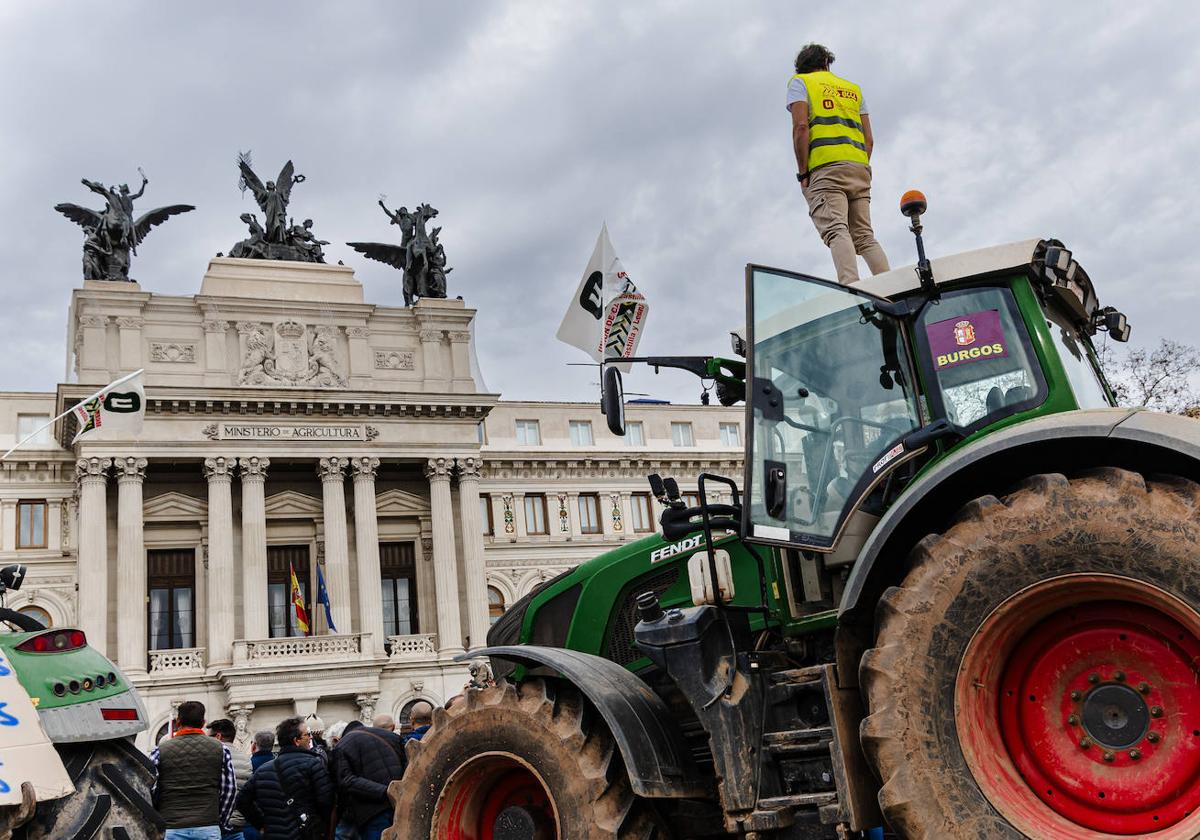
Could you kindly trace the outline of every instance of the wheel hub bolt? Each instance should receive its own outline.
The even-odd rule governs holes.
[[[1070,696],[1072,701],[1079,701],[1081,698],[1081,692],[1076,690],[1071,692]]]
[[[1144,694],[1148,694],[1150,691],[1150,686],[1144,681],[1138,684],[1138,691]]]
[[[1112,762],[1115,757],[1114,752],[1105,750],[1103,754],[1103,759],[1107,762]]]
[[[1089,683],[1094,685],[1099,683],[1100,679],[1098,674],[1093,673],[1089,675],[1088,679]]]
[[[1078,725],[1079,719],[1077,715],[1071,714],[1068,718],[1068,724],[1072,726]]]
[[[1123,682],[1126,678],[1126,674],[1122,671],[1117,671],[1114,675],[1115,680]]]
[[[1152,743],[1157,743],[1161,738],[1160,733],[1152,731],[1147,734],[1147,739]]]
[[[1140,750],[1136,749],[1131,749],[1129,752],[1129,757],[1133,760],[1137,760],[1141,758],[1141,754]]]
[[[1150,710],[1151,716],[1157,718],[1161,717],[1163,715],[1163,711],[1162,707],[1158,706],[1153,706]]]
[[[1092,740],[1087,737],[1083,737],[1079,742],[1080,747],[1086,750],[1092,746]]]

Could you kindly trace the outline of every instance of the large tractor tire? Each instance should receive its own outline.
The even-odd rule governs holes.
[[[879,603],[876,647],[864,656],[859,674],[870,708],[861,730],[863,746],[883,781],[879,801],[890,826],[903,838],[1032,838],[1036,840],[1090,840],[1121,835],[1176,840],[1200,836],[1200,506],[1200,485],[1177,478],[1146,479],[1133,472],[1106,467],[1071,479],[1057,474],[1032,477],[1004,499],[988,496],[969,503],[946,533],[927,537],[912,551],[910,572]]]
[[[150,760],[127,739],[116,740],[56,745],[68,773],[76,787],[76,793],[62,798],[38,803],[33,819],[15,833],[15,837],[33,840],[157,840],[163,836],[165,824],[150,800],[154,774]]]
[[[419,741],[408,742],[409,764],[403,779],[393,783],[389,791],[395,805],[394,825],[384,833],[385,840],[665,840],[669,837],[645,803],[637,800],[630,790],[621,758],[604,724],[574,687],[557,682],[531,678],[514,686],[503,681],[495,687],[471,691],[449,710],[435,709],[432,726]]]

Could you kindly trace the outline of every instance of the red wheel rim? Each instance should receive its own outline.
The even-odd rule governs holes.
[[[988,617],[968,646],[956,686],[956,723],[965,758],[988,799],[1008,820],[1033,838],[1090,838],[1115,835],[1152,835],[1163,838],[1194,837],[1200,827],[1200,615],[1175,597],[1146,583],[1109,575],[1073,575],[1037,583],[1009,599]]]
[[[557,840],[559,836],[557,814],[545,783],[532,767],[519,757],[504,753],[488,753],[474,757],[454,771],[442,792],[434,815],[431,837],[441,840],[508,840]]]

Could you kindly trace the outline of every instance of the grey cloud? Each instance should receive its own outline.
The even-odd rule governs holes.
[[[902,190],[919,185],[931,198],[926,237],[934,255],[1036,235],[1058,235],[1074,248],[1107,300],[1128,310],[1139,339],[1193,334],[1187,306],[1196,299],[1186,248],[1195,221],[1193,164],[1200,128],[1189,107],[1198,79],[1196,12],[1171,4],[946,3],[923,8],[841,3],[836,19],[807,4],[645,2],[392,4],[352,4],[35,4],[6,12],[0,32],[0,151],[8,165],[0,215],[7,237],[0,325],[8,340],[0,381],[8,389],[48,389],[61,378],[66,305],[79,277],[80,232],[50,209],[57,201],[87,201],[79,177],[131,182],[141,164],[152,179],[144,205],[189,201],[199,210],[153,231],[133,269],[145,288],[175,294],[194,293],[210,257],[242,236],[237,215],[252,204],[236,191],[235,155],[251,147],[257,169],[273,170],[290,156],[309,180],[297,187],[293,208],[298,218],[312,217],[332,257],[351,264],[374,301],[399,304],[398,274],[362,259],[340,243],[393,235],[373,202],[381,191],[394,203],[429,201],[440,208],[454,293],[479,309],[478,348],[488,383],[511,398],[592,398],[594,372],[563,364],[584,358],[552,337],[604,219],[626,267],[651,298],[652,312],[643,350],[658,353],[724,352],[727,331],[741,321],[743,267],[749,260],[831,275],[828,255],[810,226],[795,181],[783,92],[794,51],[807,40],[822,40],[839,55],[835,69],[863,84],[876,132],[874,225],[895,266],[912,262],[912,244],[894,205]],[[693,401],[699,390],[684,378],[639,373],[629,388]]]

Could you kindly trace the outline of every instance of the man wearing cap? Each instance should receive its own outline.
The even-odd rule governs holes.
[[[874,141],[868,112],[859,86],[829,72],[835,55],[820,44],[808,44],[802,48],[795,59],[795,74],[788,83],[787,107],[791,114],[793,143],[798,169],[796,177],[802,188],[814,225],[831,252],[839,283],[846,285],[859,281],[856,254],[862,255],[873,275],[889,270],[887,257],[875,238],[869,215],[871,172],[869,161]]]

